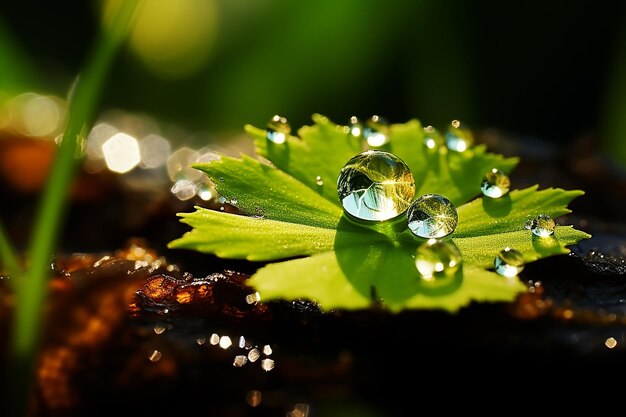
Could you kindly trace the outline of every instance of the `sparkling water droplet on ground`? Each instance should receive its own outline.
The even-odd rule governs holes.
[[[324,183],[321,176],[317,176],[316,179],[316,183],[318,186],[322,186]]]
[[[378,150],[370,150],[359,154],[349,160],[340,172],[337,183],[339,198],[346,213],[356,219],[370,221],[382,221],[391,219],[398,216],[406,211],[415,193],[415,184],[413,176],[407,165],[398,157],[390,153]]]
[[[375,115],[366,121],[365,126],[363,130],[363,136],[367,141],[368,144],[373,147],[379,147],[389,142],[389,124],[385,118]]]
[[[232,341],[230,337],[228,336],[221,336],[219,340],[219,346],[223,349],[228,349],[231,345],[232,347]]]
[[[245,365],[246,364],[248,360],[246,356],[244,355],[236,355],[233,362],[233,366],[237,367],[241,367]]]
[[[157,350],[152,350],[154,351],[150,354],[149,359],[152,362],[157,362],[162,358],[162,354],[161,352]]]
[[[496,272],[501,275],[510,278],[518,275],[524,268],[524,262],[523,255],[518,250],[506,247],[494,258],[494,267]]]
[[[555,221],[547,214],[540,214],[531,221],[530,225],[530,229],[535,236],[542,237],[548,237],[554,234],[554,232],[556,225]]]
[[[288,122],[287,119],[278,115],[276,115],[267,123],[266,138],[272,142],[278,144],[284,143],[291,132],[291,127]]]
[[[248,358],[250,362],[254,362],[259,359],[260,355],[260,353],[258,349],[256,348],[252,348],[248,353]]]
[[[252,407],[257,407],[261,402],[262,398],[262,394],[260,391],[256,390],[250,390],[246,395],[246,402]]]
[[[474,141],[473,136],[471,130],[462,126],[461,122],[457,120],[453,120],[447,130],[445,135],[445,139],[446,145],[450,150],[458,152],[462,152],[466,150],[471,147]]]
[[[415,264],[422,277],[425,281],[429,281],[447,280],[454,277],[461,268],[462,257],[460,251],[452,241],[444,240],[430,239],[417,248],[415,256]]]
[[[503,196],[509,192],[510,184],[510,178],[502,171],[495,168],[486,173],[483,177],[481,185],[481,190],[484,195],[491,198],[499,198]]]
[[[442,140],[440,134],[434,127],[429,125],[429,126],[424,127],[424,143],[427,148],[431,150],[437,149],[440,145]]]
[[[268,371],[272,370],[274,368],[275,364],[274,360],[268,358],[261,360],[261,366],[263,370]]]
[[[257,292],[253,292],[255,293],[248,294],[245,299],[247,304],[254,304],[260,301],[260,294]]]
[[[458,222],[458,217],[457,210],[453,203],[444,196],[437,194],[427,194],[420,197],[413,202],[408,209],[407,216],[407,220],[408,226],[412,233],[419,237],[428,239],[445,237],[453,233],[457,226]]]

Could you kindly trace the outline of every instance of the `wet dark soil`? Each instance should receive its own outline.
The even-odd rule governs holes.
[[[454,314],[438,311],[408,311],[396,315],[380,310],[322,313],[309,301],[248,304],[243,301],[250,292],[244,279],[261,264],[224,260],[192,252],[167,250],[166,244],[187,230],[174,215],[178,211],[189,211],[194,202],[175,202],[168,193],[149,187],[129,192],[114,178],[95,178],[84,174],[81,180],[89,183],[90,194],[73,196],[59,255],[55,259],[44,341],[37,368],[32,416],[107,415],[124,411],[143,415],[276,416],[399,416],[458,411],[545,412],[547,403],[564,413],[580,404],[606,400],[620,385],[626,365],[626,176],[624,169],[601,153],[594,138],[580,138],[564,149],[539,141],[488,130],[478,137],[494,151],[522,157],[511,178],[517,189],[536,184],[571,189],[583,189],[587,193],[570,204],[573,213],[558,219],[560,224],[570,224],[594,236],[572,247],[571,255],[548,258],[527,265],[520,277],[531,290],[512,303],[475,303]],[[35,209],[33,195],[6,187],[3,192],[13,203],[2,207],[0,213],[18,243]],[[0,280],[0,340],[6,340],[11,310],[10,289]]]

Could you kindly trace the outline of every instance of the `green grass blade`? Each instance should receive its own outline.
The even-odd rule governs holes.
[[[65,129],[64,138],[57,153],[53,168],[39,207],[29,249],[30,262],[24,278],[16,287],[17,300],[12,339],[12,362],[13,372],[10,386],[16,391],[11,397],[14,403],[14,410],[21,415],[26,407],[27,393],[34,362],[40,330],[42,306],[46,297],[47,282],[50,272],[50,261],[54,251],[69,188],[78,161],[76,157],[77,149],[91,125],[102,88],[111,64],[116,53],[125,37],[139,2],[138,0],[128,0],[116,3],[118,7],[103,29],[83,72],[75,84],[72,97],[70,97],[69,118]]]
[[[19,264],[18,258],[5,231],[4,226],[0,222],[0,260],[2,267],[0,271],[8,274],[12,276],[19,274],[21,268]]]

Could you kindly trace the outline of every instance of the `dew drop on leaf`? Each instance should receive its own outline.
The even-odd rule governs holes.
[[[395,155],[388,152],[377,150],[369,150],[356,155],[347,162],[340,172],[337,182],[338,195],[345,212],[356,219],[370,221],[383,221],[397,217],[406,211],[415,194],[415,184],[413,175],[406,163]]]
[[[373,147],[379,147],[389,142],[389,124],[386,119],[377,115],[373,115],[372,117],[367,120],[365,126],[363,130],[363,136],[366,140],[369,145]]]
[[[438,148],[442,141],[440,133],[432,126],[430,125],[423,128],[424,132],[424,143],[426,147],[430,150],[434,150]]]
[[[536,217],[530,222],[530,229],[535,236],[542,237],[548,237],[553,235],[556,225],[555,221],[547,214],[541,214]]]
[[[355,116],[352,116],[349,121],[349,123],[347,127],[346,128],[346,132],[350,135],[356,138],[360,138],[362,136],[363,130],[363,126],[359,119]]]
[[[515,249],[508,247],[506,247],[494,258],[494,265],[495,271],[499,274],[506,277],[513,277],[519,274],[524,268],[524,261],[522,253]]]
[[[427,194],[420,197],[413,202],[408,209],[407,216],[407,220],[408,226],[412,233],[419,237],[428,239],[445,237],[453,233],[457,226],[458,222],[458,215],[457,210],[453,203],[444,196],[437,194]]]
[[[480,189],[484,196],[492,198],[499,198],[503,196],[508,193],[510,186],[510,178],[502,171],[494,168],[484,174],[482,181]]]
[[[316,183],[318,186],[322,186],[324,184],[323,180],[321,176],[316,176]]]
[[[430,239],[416,249],[415,262],[417,268],[423,280],[429,282],[443,280],[447,280],[454,277],[461,268],[462,258],[460,251],[452,241],[445,240]]]
[[[462,126],[461,122],[457,120],[453,120],[446,131],[445,138],[447,148],[453,151],[462,152],[466,150],[471,147],[474,141],[473,136],[471,130],[467,128]]]
[[[266,134],[267,139],[274,143],[279,144],[284,143],[291,132],[291,127],[288,122],[286,118],[278,115],[274,115],[270,120],[267,125]]]

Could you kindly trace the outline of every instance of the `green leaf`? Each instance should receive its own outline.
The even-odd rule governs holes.
[[[335,125],[322,115],[313,115],[315,124],[301,128],[282,145],[266,140],[265,130],[248,125],[244,128],[254,139],[261,161],[245,155],[240,159],[224,156],[208,163],[193,165],[209,176],[222,196],[239,208],[242,214],[225,213],[198,207],[194,213],[180,213],[181,220],[192,229],[169,244],[171,248],[195,250],[227,258],[237,258],[255,261],[278,261],[260,267],[247,283],[257,290],[264,301],[306,299],[317,302],[324,310],[360,309],[378,306],[394,312],[410,309],[439,309],[455,312],[473,302],[509,302],[527,289],[520,278],[507,279],[493,272],[494,257],[505,247],[515,248],[523,254],[525,262],[568,253],[568,247],[590,236],[567,225],[558,225],[553,236],[546,238],[535,237],[524,225],[538,214],[546,214],[556,218],[570,212],[567,205],[584,192],[551,188],[539,191],[537,186],[512,191],[500,199],[478,198],[483,174],[495,167],[509,173],[519,160],[487,152],[484,146],[474,146],[461,153],[442,147],[432,150],[424,145],[424,131],[417,120],[391,126],[385,150],[395,153],[410,166],[416,181],[417,196],[428,193],[443,194],[458,206],[459,225],[449,239],[462,253],[462,265],[456,274],[441,280],[424,280],[415,266],[415,252],[426,240],[414,236],[408,229],[404,215],[390,221],[372,224],[357,223],[344,215],[337,196],[336,179],[345,162],[365,148],[364,142],[347,134],[345,126]]]
[[[314,226],[334,228],[342,212],[338,206],[320,198],[317,193],[280,170],[244,155],[242,160],[224,156],[218,160],[207,163],[197,164],[193,166],[205,172],[214,183],[217,191],[232,204],[249,213],[256,213],[268,219],[273,219]]]

